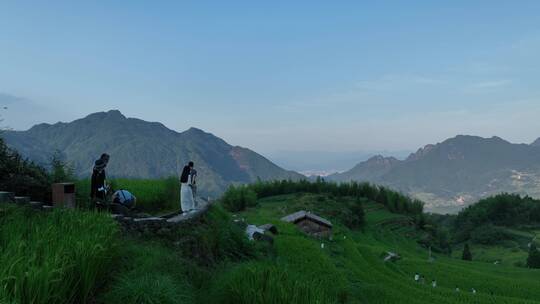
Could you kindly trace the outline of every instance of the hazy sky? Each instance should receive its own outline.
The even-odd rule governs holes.
[[[195,126],[211,132],[234,144],[249,147],[264,153],[280,150],[414,150],[424,144],[437,142],[458,134],[497,135],[514,142],[531,142],[540,135],[540,1],[489,1],[423,1],[370,1],[378,3],[361,4],[368,1],[192,1],[85,1],[54,2],[0,1],[0,106],[8,106],[3,124],[15,129],[25,129],[39,122],[70,121],[96,111],[119,109],[127,116],[160,122],[179,131]]]

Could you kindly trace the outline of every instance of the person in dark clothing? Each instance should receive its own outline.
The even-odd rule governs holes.
[[[92,200],[105,200],[106,190],[105,184],[106,176],[105,169],[109,161],[110,157],[108,154],[104,153],[97,161],[96,159],[93,169],[91,180],[91,189],[90,196]]]

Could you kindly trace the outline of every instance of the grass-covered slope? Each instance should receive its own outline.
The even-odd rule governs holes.
[[[241,303],[258,304],[269,303],[540,303],[540,271],[506,265],[473,261],[468,262],[434,251],[431,260],[427,249],[417,241],[425,239],[429,225],[422,226],[416,215],[393,213],[382,204],[364,197],[344,196],[322,193],[290,193],[258,199],[257,204],[233,215],[218,205],[211,207],[207,214],[167,236],[141,238],[117,233],[118,227],[109,216],[81,211],[36,212],[29,209],[2,207],[0,218],[0,303]],[[332,221],[335,231],[331,239],[318,239],[307,236],[294,225],[280,221],[280,217],[299,210],[309,210]],[[276,225],[279,231],[272,246],[265,243],[247,241],[241,222],[258,225],[269,223]],[[350,226],[351,221],[357,214],[351,211],[358,202],[362,204],[365,215],[363,227]],[[394,262],[384,262],[383,258],[387,251],[397,252],[403,258]],[[413,277],[416,272],[425,276],[425,284],[415,283]],[[429,284],[434,278],[439,283],[435,289]],[[473,255],[478,253],[473,245]]]
[[[351,231],[340,224],[338,216],[334,216],[331,211],[333,205],[341,203],[330,198],[321,199],[318,195],[293,195],[264,198],[258,206],[241,214],[250,222],[260,224],[271,222],[277,225],[282,233],[276,237],[276,258],[272,265],[278,265],[280,270],[300,276],[305,284],[326,287],[316,289],[322,292],[319,303],[324,303],[329,296],[334,302],[355,303],[536,303],[540,297],[540,271],[480,262],[466,262],[443,255],[435,255],[433,260],[428,259],[428,250],[418,245],[416,241],[421,234],[415,227],[407,224],[406,216],[391,213],[374,203],[365,205],[367,224],[363,231]],[[333,240],[318,240],[310,238],[297,231],[294,226],[279,221],[280,217],[291,211],[308,208],[332,219],[336,225]],[[402,259],[396,262],[384,262],[380,255],[387,251],[395,251],[401,255]],[[412,278],[417,271],[426,277],[426,284],[416,284]],[[434,288],[429,284],[433,278],[437,281],[439,287]],[[249,299],[257,303],[272,303],[257,300],[257,296]],[[255,266],[244,271],[247,277]],[[477,290],[476,296],[471,293],[472,287]],[[460,292],[454,290],[459,286]],[[321,248],[322,241],[326,245]],[[287,303],[278,301],[274,303]]]

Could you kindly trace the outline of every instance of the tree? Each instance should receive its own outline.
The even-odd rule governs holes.
[[[532,242],[530,245],[529,251],[529,255],[527,259],[527,267],[532,268],[540,268],[540,250],[539,252],[535,244]]]
[[[472,254],[470,250],[469,245],[466,243],[464,247],[463,253],[462,256],[462,260],[468,261],[472,261]]]
[[[0,189],[6,191],[13,192],[17,195],[24,196],[29,196],[34,200],[46,202],[50,201],[50,193],[49,176],[46,169],[25,159],[19,154],[15,150],[9,149],[2,138],[0,138]]]
[[[351,215],[349,219],[347,220],[345,224],[350,228],[354,229],[355,228],[363,228],[365,224],[365,212],[363,208],[363,202],[361,198],[357,197],[356,201],[351,205],[350,209]]]
[[[50,162],[51,170],[51,179],[53,183],[57,183],[70,181],[74,180],[74,171],[72,167],[66,162],[62,156],[61,152],[57,150],[53,155]]]

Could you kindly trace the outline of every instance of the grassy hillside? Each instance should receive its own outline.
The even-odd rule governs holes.
[[[332,241],[324,241],[326,247],[321,250],[320,241],[308,238],[293,229],[287,224],[281,223],[278,219],[289,211],[307,207],[323,212],[323,207],[317,207],[319,198],[302,195],[289,195],[261,200],[259,207],[247,211],[242,214],[250,222],[261,224],[269,221],[274,223],[284,230],[285,236],[281,235],[277,238],[277,242],[296,243],[305,243],[305,248],[297,260],[307,260],[317,258],[335,266],[322,277],[335,277],[346,282],[341,292],[347,293],[347,302],[354,303],[534,303],[540,297],[540,271],[479,262],[466,262],[443,255],[436,255],[433,261],[428,260],[428,251],[417,244],[416,240],[421,233],[413,226],[403,224],[405,216],[391,213],[377,205],[372,203],[365,206],[367,225],[363,232],[349,230],[337,222],[336,232]],[[306,277],[319,278],[319,264],[315,263],[304,267],[301,271]],[[400,254],[403,258],[395,263],[384,262],[381,258],[381,252],[394,251]],[[425,276],[427,281],[425,285],[414,283],[413,276],[417,271]],[[428,283],[435,278],[438,283],[438,288],[432,288]],[[475,296],[469,291],[474,287],[478,292]],[[328,205],[339,202],[326,201],[323,205]],[[460,288],[461,292],[455,292],[456,286]],[[284,249],[283,254],[288,255],[288,250]]]
[[[116,233],[115,223],[107,216],[81,211],[46,213],[36,213],[26,209],[3,208],[0,217],[3,229],[0,235],[0,303],[25,303],[30,295],[40,295],[33,303],[256,303],[540,303],[540,271],[506,265],[474,261],[467,262],[442,253],[433,253],[433,259],[429,259],[428,250],[417,242],[424,239],[429,228],[409,214],[391,212],[382,204],[366,197],[340,196],[323,191],[319,193],[301,192],[267,196],[258,200],[256,205],[233,215],[219,206],[213,206],[206,215],[193,224],[165,237],[136,238]],[[298,210],[310,210],[332,221],[335,233],[331,239],[318,239],[307,236],[291,224],[279,221],[282,216]],[[248,241],[237,221],[253,224],[274,223],[279,231],[272,245]],[[350,208],[360,201],[366,214],[363,228],[348,229],[351,219],[358,215]],[[397,252],[403,258],[394,262],[382,261],[386,251]],[[414,283],[413,276],[417,272],[425,276],[426,284]],[[439,287],[433,288],[429,283],[436,278]],[[473,245],[473,255],[478,255],[479,249]],[[70,288],[79,284],[85,288]],[[26,220],[32,225],[21,225]],[[472,295],[471,288],[478,290]]]

